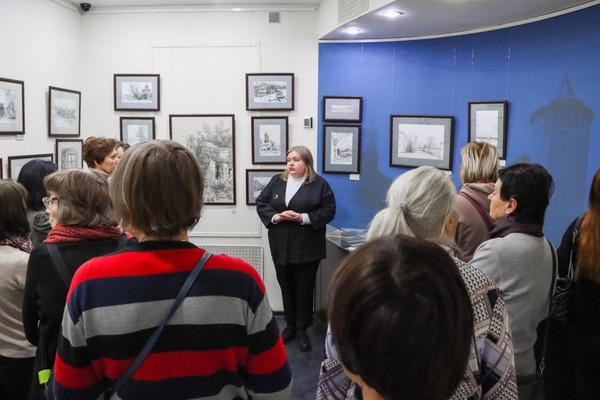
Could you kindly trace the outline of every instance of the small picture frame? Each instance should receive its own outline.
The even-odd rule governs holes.
[[[476,141],[489,143],[496,147],[500,159],[506,159],[506,153],[507,124],[508,114],[508,101],[485,101],[483,102],[469,102],[469,141]]]
[[[24,82],[12,79],[0,78],[0,135],[12,135],[25,133],[24,102]]]
[[[160,74],[114,74],[114,111],[160,111]]]
[[[283,170],[273,169],[246,169],[246,205],[256,205],[256,199],[260,194],[264,187],[269,183],[273,176],[280,174],[284,172]]]
[[[121,141],[130,145],[145,141],[152,140],[155,138],[155,117],[120,117],[120,137]]]
[[[359,123],[362,121],[362,97],[349,97],[339,96],[335,97],[331,96],[323,96],[323,122],[345,122],[350,123],[354,122]]]
[[[3,179],[3,161],[1,157],[0,160],[0,179]]]
[[[294,73],[248,73],[246,76],[246,110],[251,111],[290,111],[294,110]]]
[[[453,116],[422,116],[400,115],[390,115],[390,166],[411,167],[430,166],[445,170],[451,170],[452,160],[453,132],[454,125]]]
[[[358,174],[360,170],[360,156],[361,126],[339,125],[324,125],[323,146],[323,172],[328,173]]]
[[[83,141],[82,139],[56,139],[56,146],[55,157],[58,170],[73,169],[82,169],[83,167],[82,151]]]
[[[39,159],[47,161],[54,162],[53,158],[53,154],[50,153],[46,154],[29,155],[15,156],[8,156],[8,178],[16,180],[19,174],[22,167],[28,162],[35,159]]]
[[[288,146],[288,116],[284,117],[251,117],[252,129],[252,164],[286,164],[286,154]]]
[[[80,137],[81,96],[81,92],[68,89],[54,87],[50,86],[49,89],[48,114],[48,137]]]

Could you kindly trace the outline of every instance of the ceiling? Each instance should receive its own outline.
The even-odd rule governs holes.
[[[482,31],[515,25],[561,14],[594,5],[600,4],[600,0],[396,0],[338,27],[320,38],[327,41],[351,41],[393,39],[407,39],[437,37]],[[233,10],[260,9],[284,10],[294,6],[317,7],[323,0],[100,0],[89,0],[92,7],[90,12],[114,11],[119,8],[151,8],[168,10],[178,7],[216,7]],[[382,13],[389,10],[401,11],[403,15],[393,18],[384,17]],[[360,31],[353,34],[346,32],[350,28]],[[72,3],[78,5],[77,1],[68,0]]]

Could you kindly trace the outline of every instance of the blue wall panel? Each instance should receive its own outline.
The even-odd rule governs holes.
[[[347,175],[324,174],[336,193],[339,207],[334,226],[354,228],[365,227],[376,212],[383,207],[387,188],[393,179],[408,169],[389,166],[390,136],[390,115],[453,115],[455,124],[452,171],[452,179],[459,188],[460,149],[468,142],[468,102],[508,100],[509,104],[508,119],[507,164],[524,161],[540,163],[549,169],[555,178],[556,188],[548,213],[545,232],[556,245],[568,223],[586,207],[589,184],[594,173],[600,166],[600,23],[600,6],[594,6],[577,12],[521,26],[477,34],[426,40],[375,43],[319,44],[319,96],[363,96],[363,110],[360,181],[350,181]],[[318,158],[321,163],[322,145],[320,141]],[[318,129],[322,138],[322,121]]]

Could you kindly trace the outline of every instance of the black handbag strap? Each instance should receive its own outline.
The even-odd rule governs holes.
[[[73,276],[70,273],[58,249],[58,245],[54,243],[48,243],[47,248],[50,256],[54,264],[56,269],[67,287],[69,288]]]
[[[574,272],[573,257],[573,253],[575,246],[580,227],[583,217],[584,216],[579,216],[576,221],[572,235],[572,242],[570,252],[568,270],[567,274],[567,278],[572,281],[574,280]]]
[[[544,336],[544,341],[540,364],[539,369],[539,375],[543,380],[543,372],[545,368],[545,359],[548,337],[549,328],[550,324],[550,312],[552,300],[552,296],[555,290],[558,273],[558,267],[556,251],[554,247],[548,239],[546,239],[551,249],[552,257],[553,269],[551,287],[550,285],[549,299],[548,314],[546,320],[546,324]]]
[[[172,316],[177,310],[183,301],[199,274],[211,255],[208,251],[206,251],[199,260],[194,268],[190,273],[176,297],[170,310],[159,326],[155,330],[152,335],[148,340],[139,354],[123,375],[108,392],[105,396],[107,400],[112,394],[117,392],[132,376],[141,365],[146,357],[150,352],[167,323]]]

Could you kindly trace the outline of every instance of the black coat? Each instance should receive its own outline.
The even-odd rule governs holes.
[[[333,220],[336,210],[335,198],[332,190],[328,183],[320,175],[311,183],[304,183],[290,201],[289,206],[285,206],[286,181],[281,180],[281,175],[275,175],[256,199],[258,215],[263,223],[268,229],[269,244],[274,263],[280,265],[294,264],[318,261],[326,258],[326,225]],[[297,222],[282,221],[274,225],[271,221],[274,215],[287,210],[292,210],[298,213],[307,213],[312,224],[303,225]]]

